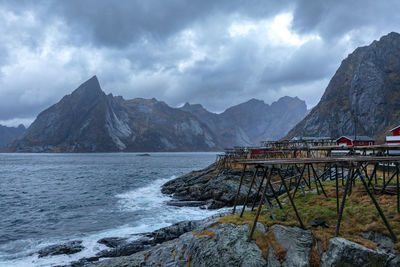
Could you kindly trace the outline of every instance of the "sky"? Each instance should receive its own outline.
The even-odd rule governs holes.
[[[96,74],[104,91],[129,99],[138,97],[159,99],[174,107],[178,107],[186,103],[200,103],[210,111],[221,112],[227,108],[254,98],[263,100],[269,104],[283,96],[297,96],[306,102],[309,109],[316,105],[342,60],[357,47],[367,45],[392,31],[400,32],[400,1],[334,0],[317,1],[199,0],[119,0],[9,1],[0,0],[0,124],[12,126],[22,123],[28,126],[42,110],[57,102],[65,95],[70,93],[86,80]]]

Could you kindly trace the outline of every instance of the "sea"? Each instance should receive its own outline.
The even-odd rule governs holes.
[[[216,153],[149,153],[151,156],[142,156],[136,153],[94,153],[72,154],[15,154],[5,153],[0,155],[0,266],[45,266],[64,265],[85,257],[90,257],[107,247],[96,242],[103,237],[124,237],[137,233],[149,232],[183,220],[201,219],[225,210],[205,210],[195,207],[176,207],[165,205],[171,198],[160,191],[162,185],[168,181],[194,170],[205,168],[216,160]],[[74,240],[83,240],[84,251],[70,255],[61,255],[38,258],[37,251],[49,245],[58,244]]]

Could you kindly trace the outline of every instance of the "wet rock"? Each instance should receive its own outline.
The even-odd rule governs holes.
[[[324,219],[316,219],[318,220],[311,221],[310,224],[312,227],[316,227],[320,226],[324,228],[328,228],[329,226]]]
[[[207,203],[204,201],[188,201],[172,200],[165,203],[170,206],[185,207],[199,207],[204,205]]]
[[[347,240],[342,238],[333,238],[329,240],[329,248],[327,252],[323,253],[320,264],[320,266],[325,267],[338,266],[336,267],[364,266],[385,266],[385,265],[389,258],[389,255],[383,252],[369,249],[363,246],[353,242]]]
[[[101,251],[96,254],[96,257],[100,258],[111,257],[115,257],[126,256],[131,255],[137,252],[145,250],[155,245],[155,243],[149,238],[142,238],[137,240],[126,243],[116,247],[114,249]]]
[[[106,246],[111,248],[115,248],[122,245],[126,244],[127,238],[111,237],[106,237],[108,238],[103,238],[97,241],[98,243],[106,245]]]
[[[44,248],[38,251],[39,257],[43,257],[56,255],[67,254],[74,254],[79,252],[83,250],[84,246],[81,245],[82,241],[80,240],[74,240],[76,241],[72,241],[61,244],[51,245]]]
[[[104,250],[100,251],[95,256],[99,258],[112,257],[128,256],[133,254],[150,248],[158,244],[177,238],[183,234],[187,232],[191,231],[200,224],[200,221],[182,221],[167,227],[162,228],[152,232],[139,235],[136,235],[136,239],[132,240],[128,238],[123,238],[113,237],[100,239],[98,242],[106,245],[113,249]]]
[[[219,209],[224,207],[225,205],[225,203],[224,202],[212,199],[210,199],[206,201],[205,205],[204,205],[199,208],[204,209]]]

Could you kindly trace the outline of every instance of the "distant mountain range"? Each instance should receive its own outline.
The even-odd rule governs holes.
[[[284,139],[289,139],[295,136],[325,136],[338,137],[344,135],[354,135],[355,129],[357,134],[372,136],[383,142],[384,137],[393,126],[400,124],[400,34],[392,32],[367,46],[358,48],[343,61],[333,77],[320,101],[305,118],[292,129]]]
[[[257,145],[261,140],[281,138],[299,121],[304,117],[307,111],[305,102],[297,98],[284,97],[269,105],[262,101],[253,99],[249,101],[230,108],[220,114],[211,113],[198,104],[194,105],[186,104],[180,108],[172,108],[165,103],[154,99],[138,99],[126,100],[121,97],[115,97],[111,94],[106,95],[102,90],[95,75],[79,87],[69,95],[64,96],[58,103],[40,113],[21,138],[11,143],[8,150],[18,152],[97,152],[130,151],[139,152],[150,151],[216,151],[237,145]]]
[[[0,150],[2,150],[6,149],[8,144],[15,139],[16,139],[22,136],[26,129],[24,125],[23,126],[22,124],[17,127],[9,127],[1,125],[0,126]]]
[[[307,111],[305,102],[295,97],[294,98],[286,96],[269,105],[260,100],[252,99],[246,102],[229,108],[221,114],[212,113],[203,108],[200,104],[191,105],[187,103],[180,109],[191,113],[197,117],[200,121],[212,129],[218,138],[220,144],[226,147],[230,147],[233,145],[245,145],[250,146],[255,144],[259,145],[260,141],[271,140],[276,140],[280,138],[294,126],[306,115]]]

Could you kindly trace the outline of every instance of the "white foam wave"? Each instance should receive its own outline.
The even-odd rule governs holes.
[[[107,248],[103,245],[96,242],[103,237],[127,237],[133,234],[148,232],[164,227],[183,220],[196,220],[205,218],[219,212],[227,211],[229,208],[217,210],[203,210],[196,207],[176,207],[166,205],[166,201],[171,200],[171,197],[161,194],[161,186],[166,182],[176,177],[173,176],[167,179],[159,179],[154,181],[150,184],[125,193],[116,195],[121,210],[128,212],[134,212],[138,214],[137,220],[130,225],[126,225],[111,229],[98,232],[98,233],[86,236],[74,236],[67,240],[51,240],[42,243],[31,241],[31,249],[26,251],[26,256],[21,258],[22,255],[6,255],[0,255],[0,267],[5,266],[19,266],[23,267],[38,266],[42,267],[67,264],[85,257],[92,257],[98,252]],[[86,248],[78,253],[70,255],[61,255],[48,257],[38,258],[37,251],[41,248],[54,244],[59,244],[72,240],[83,240],[82,245]]]

